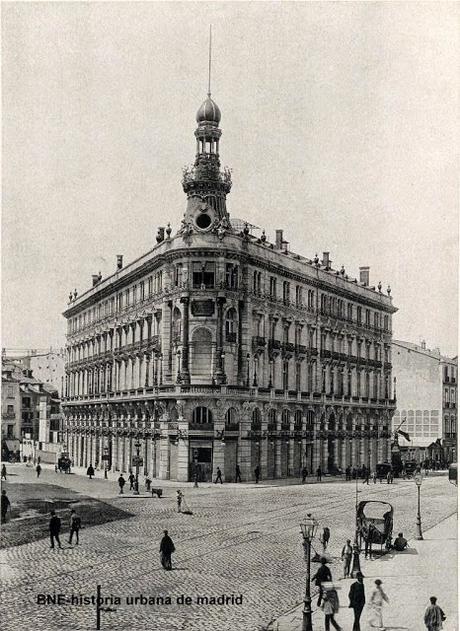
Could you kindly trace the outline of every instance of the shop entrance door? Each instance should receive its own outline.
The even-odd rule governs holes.
[[[198,482],[208,482],[212,481],[212,446],[204,446],[194,445],[192,441],[190,448],[189,461],[189,480],[193,481],[196,473]]]

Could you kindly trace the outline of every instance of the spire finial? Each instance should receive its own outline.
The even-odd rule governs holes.
[[[209,30],[209,53],[208,58],[209,56],[208,63],[208,97],[212,96],[211,95],[211,62],[212,40],[212,26],[210,23]]]

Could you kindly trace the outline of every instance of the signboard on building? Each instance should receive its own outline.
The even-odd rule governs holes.
[[[193,300],[191,304],[191,311],[193,316],[212,316],[214,313],[214,301],[210,300]]]
[[[47,408],[47,396],[41,396],[39,402],[39,442],[44,443],[49,442],[49,438],[50,422],[48,417]]]

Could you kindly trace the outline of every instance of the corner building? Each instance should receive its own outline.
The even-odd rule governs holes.
[[[185,214],[177,234],[169,228],[159,228],[156,247],[125,267],[119,254],[116,272],[106,279],[93,275],[93,286],[81,295],[71,293],[65,315],[68,322],[66,357],[65,438],[74,464],[128,472],[139,449],[142,460],[140,473],[171,480],[211,480],[219,465],[226,481],[234,481],[237,463],[244,481],[253,479],[257,464],[264,479],[298,476],[302,468],[332,472],[350,466],[370,465],[390,459],[391,416],[394,410],[391,369],[391,319],[395,310],[390,293],[369,286],[369,268],[361,268],[360,281],[332,268],[328,252],[311,260],[290,251],[280,229],[271,244],[263,231],[254,236],[248,224],[231,218],[225,202],[232,185],[230,171],[219,166],[220,110],[209,95],[197,113],[195,164],[184,170],[182,185],[187,198]]]

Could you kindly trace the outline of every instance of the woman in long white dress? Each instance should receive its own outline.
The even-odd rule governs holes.
[[[377,628],[381,631],[384,631],[383,616],[383,606],[384,602],[389,603],[389,600],[382,587],[382,581],[379,579],[375,579],[375,587],[371,595],[369,602],[371,613],[370,624],[371,628]]]

